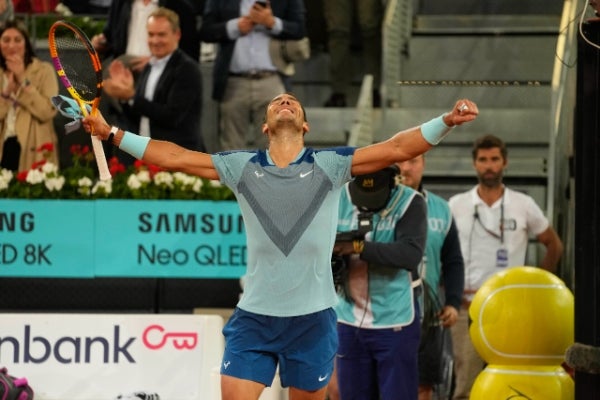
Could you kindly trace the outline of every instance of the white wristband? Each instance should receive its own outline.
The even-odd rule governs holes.
[[[432,145],[436,145],[449,133],[452,128],[446,125],[443,120],[443,115],[435,118],[422,124],[420,128],[421,128],[421,132],[425,140]]]
[[[112,143],[114,136],[117,132],[118,132],[119,128],[115,126],[112,126],[110,130],[109,137],[108,135],[107,141],[110,143]]]

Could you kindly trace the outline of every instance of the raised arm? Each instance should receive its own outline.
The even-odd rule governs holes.
[[[149,163],[170,171],[177,171],[186,173],[204,178],[216,180],[220,178],[214,166],[210,154],[189,150],[182,147],[171,142],[155,140],[148,138],[141,137],[132,133],[123,131],[118,129],[112,138],[112,143],[121,149],[137,158]],[[111,135],[111,127],[107,124],[102,116],[88,116],[83,121],[83,125],[86,131],[90,132],[103,140],[108,140]]]
[[[353,157],[352,172],[353,176],[375,172],[394,163],[411,159],[426,152],[444,138],[453,127],[474,120],[479,112],[476,104],[469,100],[463,99],[457,101],[452,110],[436,118],[421,125],[397,133],[388,140],[357,149]]]

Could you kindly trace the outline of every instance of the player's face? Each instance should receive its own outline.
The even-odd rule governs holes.
[[[397,164],[400,167],[401,183],[414,189],[418,189],[422,179],[424,168],[424,158],[422,155],[414,158]]]
[[[283,94],[274,98],[268,105],[266,115],[267,124],[269,125],[273,122],[292,122],[300,128],[304,122],[304,112],[300,103],[299,100],[290,94]]]
[[[180,30],[174,30],[167,18],[163,17],[150,17],[147,24],[148,38],[148,44],[151,54],[156,57],[159,58],[165,57],[177,49],[180,37]]]
[[[507,163],[501,153],[500,148],[494,147],[495,148],[484,149],[480,149],[477,151],[477,155],[474,161],[474,167],[477,173],[479,181],[482,185],[489,187],[496,187],[502,184],[503,171]]]
[[[2,54],[5,58],[13,56],[18,56],[23,58],[25,54],[25,39],[19,30],[13,28],[9,28],[5,30],[0,38],[0,50]]]

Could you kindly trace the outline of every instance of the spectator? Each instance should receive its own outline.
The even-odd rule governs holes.
[[[421,302],[424,315],[421,342],[419,349],[419,400],[433,400],[433,388],[445,384],[443,389],[449,389],[451,382],[444,381],[443,370],[443,359],[445,351],[451,354],[452,346],[444,347],[445,343],[451,342],[450,334],[447,330],[456,323],[464,289],[464,264],[456,227],[448,203],[436,194],[424,189],[422,179],[425,166],[425,156],[421,155],[399,164],[402,183],[420,192],[426,198],[428,227],[427,234],[427,242],[424,261],[420,274],[424,281],[424,301]],[[445,292],[440,292],[442,285]],[[441,392],[437,396],[444,396]]]
[[[268,104],[262,129],[269,138],[268,150],[231,151],[213,154],[189,151],[170,142],[153,140],[107,125],[101,115],[84,118],[84,128],[104,140],[109,140],[131,155],[167,170],[175,170],[208,179],[219,180],[232,189],[238,200],[247,232],[247,271],[243,294],[233,314],[223,329],[226,344],[221,370],[221,391],[223,400],[258,399],[265,386],[271,385],[278,364],[283,387],[289,386],[290,399],[320,400],[324,398],[337,347],[336,316],[332,307],[338,302],[332,281],[331,255],[334,243],[340,192],[352,176],[371,173],[424,152],[442,140],[452,127],[475,119],[478,113],[477,105],[467,100],[460,100],[449,112],[422,125],[399,132],[386,141],[357,149],[348,147],[318,150],[305,147],[304,138],[309,129],[304,108],[292,94],[280,94]]]
[[[150,14],[147,21],[147,29],[148,43],[152,56],[149,63],[142,72],[139,79],[139,85],[135,86],[132,72],[119,60],[112,61],[109,69],[110,77],[104,81],[104,89],[107,94],[123,102],[123,115],[126,119],[125,126],[132,130],[138,131],[140,135],[162,140],[168,140],[193,150],[204,150],[199,132],[200,120],[198,116],[201,110],[202,98],[200,69],[198,64],[177,47],[181,34],[178,15],[168,8],[159,7]]]
[[[302,0],[289,0],[260,3],[253,0],[207,0],[203,17],[201,37],[204,42],[220,44],[213,71],[213,85],[212,98],[219,103],[220,120],[219,125],[220,145],[223,150],[241,149],[249,147],[266,148],[268,138],[260,133],[260,126],[263,120],[265,107],[274,96],[285,91],[282,79],[271,59],[269,51],[269,44],[271,36],[281,39],[300,39],[305,36],[305,12]]]
[[[354,71],[352,63],[348,63],[351,58],[350,52],[353,24],[355,17],[358,22],[363,53],[361,59],[364,63],[364,74],[373,74],[373,107],[379,107],[381,102],[379,88],[381,81],[381,69],[382,45],[381,32],[384,9],[382,0],[328,0],[323,2],[328,38],[328,49],[330,57],[330,79],[332,94],[325,103],[325,107],[346,107],[348,103],[348,96]]]
[[[334,256],[345,256],[346,276],[343,280],[339,304],[335,308],[338,318],[337,324],[339,344],[336,360],[337,380],[341,399],[416,399],[418,391],[418,371],[417,356],[420,338],[420,314],[416,292],[421,291],[418,269],[423,257],[427,234],[427,210],[424,198],[416,191],[404,185],[395,185],[395,178],[398,170],[395,166],[370,174],[357,176],[342,193],[340,204],[338,232],[361,231],[365,225],[371,227],[362,240],[362,234],[353,235],[354,241],[346,238],[336,240],[333,250]]]
[[[57,138],[52,122],[56,112],[50,98],[59,94],[56,73],[51,63],[42,61],[36,57],[26,28],[13,20],[5,22],[0,29],[0,90],[0,167],[15,171],[29,170],[33,163],[43,159],[43,154],[36,150],[43,144],[52,143],[56,150]],[[57,150],[47,155],[50,161],[58,165]]]
[[[103,15],[107,13],[110,6],[111,0],[61,0],[60,4],[68,9],[68,11],[74,14],[101,14]]]
[[[178,15],[180,20],[181,38],[179,47],[194,60],[199,62],[200,44],[196,27],[196,17],[190,4],[185,0],[112,0],[109,11],[106,24],[102,33],[92,37],[91,42],[95,49],[105,58],[116,58],[126,55],[123,61],[135,72],[139,72],[143,70],[151,55],[147,39],[146,22],[149,15],[158,7],[163,7],[171,9]]]
[[[14,8],[13,4],[11,0],[0,0],[0,22],[4,23],[6,21],[12,20],[14,17]]]
[[[455,195],[448,201],[456,222],[463,256],[465,263],[465,287],[462,305],[457,323],[451,328],[455,358],[456,385],[454,399],[468,399],[475,379],[484,367],[484,363],[477,353],[471,342],[468,329],[468,309],[475,293],[486,280],[496,272],[509,267],[524,265],[529,236],[533,236],[546,247],[546,253],[538,266],[553,273],[561,256],[563,247],[560,239],[534,200],[529,196],[510,189],[503,184],[503,174],[508,162],[506,146],[502,140],[492,135],[485,135],[475,140],[472,151],[473,165],[478,177],[478,185],[466,192]]]

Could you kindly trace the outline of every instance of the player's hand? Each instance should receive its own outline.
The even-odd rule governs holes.
[[[447,328],[452,326],[456,323],[458,316],[458,312],[454,307],[450,306],[444,306],[442,310],[440,311],[439,316],[442,326]]]
[[[445,124],[450,127],[463,124],[463,123],[472,121],[476,118],[479,113],[477,105],[473,102],[467,99],[458,100],[452,110],[444,115],[443,119]]]
[[[82,122],[84,130],[94,136],[96,136],[102,140],[107,140],[110,134],[111,127],[107,124],[104,118],[99,111],[93,116],[88,116],[83,119]]]

